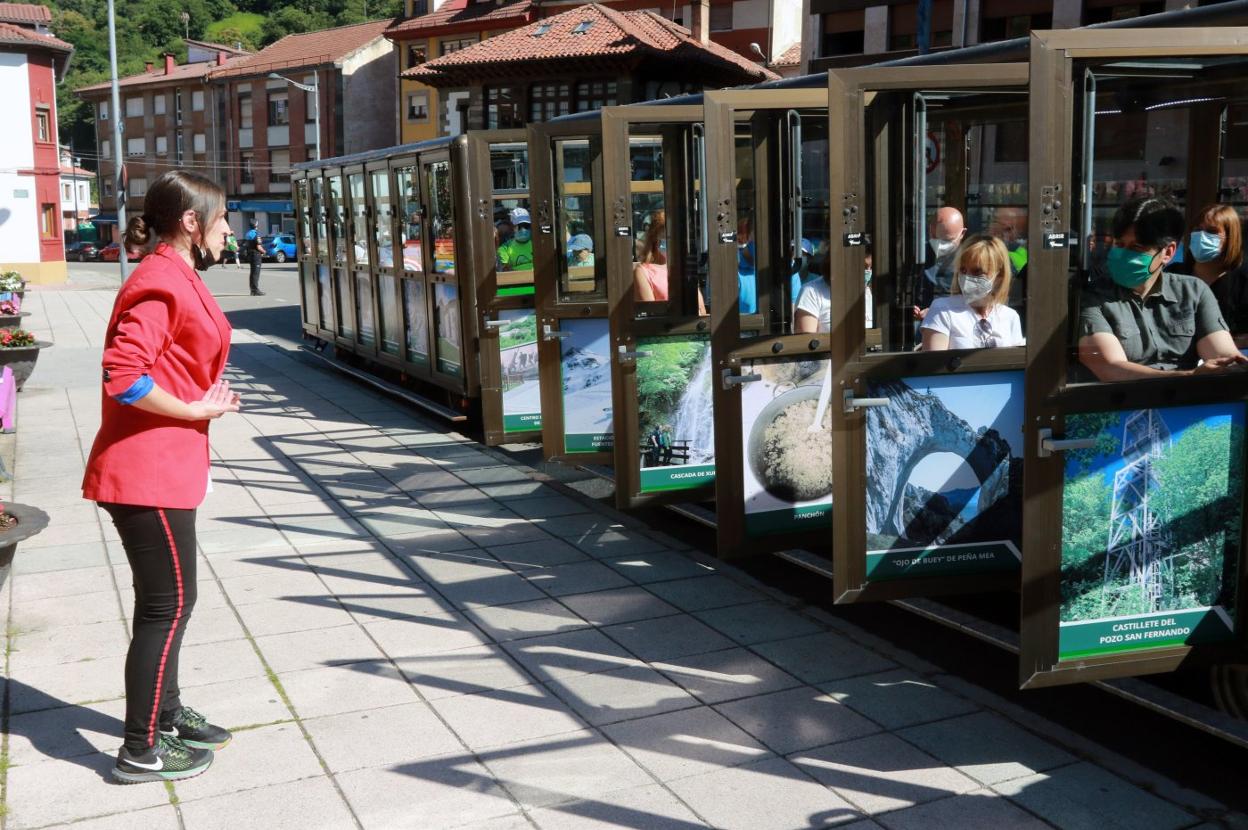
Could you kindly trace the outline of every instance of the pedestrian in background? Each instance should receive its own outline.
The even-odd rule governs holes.
[[[236,267],[240,267],[240,263],[239,244],[236,235],[231,231],[226,237],[225,261],[231,261]]]
[[[262,245],[260,236],[258,232],[258,222],[252,220],[248,231],[244,239],[250,267],[249,282],[251,296],[265,296],[259,287],[261,265],[262,261]]]
[[[107,329],[103,357],[102,420],[87,463],[82,492],[110,514],[129,560],[135,593],[133,633],[125,665],[126,710],[123,742],[112,775],[124,783],[180,779],[200,774],[213,762],[213,752],[228,743],[231,734],[181,703],[178,681],[180,643],[196,599],[196,510],[210,488],[208,422],[239,408],[239,397],[222,377],[229,351],[231,326],[197,272],[220,258],[226,245],[225,193],[204,176],[173,170],[159,177],[146,192],[144,214],[130,219],[123,244],[147,254],[118,292]]]

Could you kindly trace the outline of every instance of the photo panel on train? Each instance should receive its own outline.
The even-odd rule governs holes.
[[[1037,686],[1171,670],[1185,661],[1242,652],[1245,399],[1248,395],[1248,359],[1240,352],[1248,341],[1248,288],[1242,244],[1248,192],[1248,57],[1241,29],[1107,32],[1091,43],[1084,34],[1045,33],[1032,42],[1032,142],[1060,140],[1038,156],[1042,244],[1033,250],[1032,302],[1045,314],[1032,316],[1046,336],[1042,348],[1029,355],[1028,434],[1027,514],[1029,525],[1023,604],[1022,683]],[[1069,106],[1051,105],[1061,95]]]

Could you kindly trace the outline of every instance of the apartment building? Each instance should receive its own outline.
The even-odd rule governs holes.
[[[49,34],[51,15],[45,6],[4,3],[0,5],[0,97],[8,117],[13,118],[9,128],[0,131],[0,207],[5,215],[0,223],[0,270],[17,270],[29,281],[47,283],[64,281],[67,275],[63,247],[63,226],[60,207],[60,170],[58,150],[56,83],[63,78],[73,51],[72,45]]]
[[[69,147],[61,146],[60,151],[60,204],[64,241],[66,245],[84,238],[89,240],[94,239],[94,229],[90,222],[91,216],[98,211],[92,196],[92,183],[96,177],[95,173],[79,166],[80,159],[73,155]]]
[[[220,115],[220,105],[207,81],[209,72],[247,57],[249,53],[237,47],[187,40],[188,63],[177,64],[173,54],[165,54],[159,63],[148,63],[143,72],[119,79],[122,113],[112,113],[111,83],[105,82],[77,89],[76,93],[94,107],[98,172],[100,179],[100,213],[93,219],[101,240],[111,241],[120,237],[117,221],[118,199],[113,120],[121,117],[125,182],[124,204],[131,215],[142,210],[147,186],[161,174],[171,169],[191,170],[225,184],[216,148],[228,130]]]
[[[294,230],[290,167],[295,163],[389,146],[394,142],[396,87],[392,44],[383,34],[393,21],[387,19],[284,37],[254,55],[214,68],[207,77],[221,104],[218,118],[229,126],[219,148],[224,185],[229,196],[229,221],[236,232],[242,233],[254,219],[263,231]],[[316,95],[302,87],[316,89]]]

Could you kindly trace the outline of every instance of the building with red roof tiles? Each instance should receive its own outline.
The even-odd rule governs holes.
[[[257,221],[262,231],[295,230],[289,165],[319,157],[328,157],[390,146],[395,138],[397,80],[393,45],[383,34],[394,22],[388,19],[286,36],[253,55],[230,61],[208,73],[208,82],[221,92],[221,119],[230,126],[221,149],[226,190],[229,195],[229,220],[240,236],[251,220]],[[287,82],[317,87],[317,97]],[[318,108],[320,135],[316,131]]]
[[[602,47],[601,31],[615,31],[633,43],[633,57],[656,60],[651,78],[639,84],[615,72],[630,62],[619,50],[604,50],[595,79],[576,74],[587,62],[551,62],[551,56],[563,58],[558,49],[542,49],[536,41],[545,36],[550,44],[563,34],[533,36],[539,24],[585,7],[576,0],[501,0],[448,0],[428,11],[428,0],[407,0],[407,17],[396,22],[385,34],[396,43],[400,75],[398,141],[404,143],[455,133],[487,124],[523,123],[541,117],[549,107],[558,112],[644,99],[650,90],[660,94],[676,89],[703,88],[695,79],[683,84],[670,82],[673,77],[686,78],[683,66],[661,79],[659,70],[676,54],[690,59],[712,79],[708,85],[722,85],[742,67],[747,77],[769,77],[763,56],[776,59],[801,36],[802,0],[713,0],[656,7],[644,0],[608,0],[599,6],[624,16],[603,21],[594,35],[563,44],[577,51],[589,43]],[[451,69],[451,65],[472,60],[458,53],[473,50],[479,56],[502,54],[510,60],[492,62],[504,68],[491,84],[486,76],[474,77],[491,60]],[[497,83],[517,70],[527,73],[522,84]],[[530,35],[495,44],[523,27]],[[697,33],[692,39],[704,48],[690,47],[685,22]],[[663,19],[685,34],[677,38],[664,26]],[[446,71],[423,72],[421,67],[434,63]],[[598,12],[589,12],[597,20],[604,20]],[[622,95],[619,84],[629,87]]]
[[[44,6],[0,3],[0,101],[4,102],[6,116],[14,120],[0,134],[0,202],[6,215],[0,223],[0,270],[17,270],[29,281],[48,283],[65,281],[67,275],[63,246],[63,231],[60,208],[60,168],[58,150],[56,83],[65,76],[74,47],[47,32],[50,19]]]
[[[144,71],[119,79],[123,123],[127,210],[133,215],[142,210],[147,186],[161,174],[174,168],[193,170],[225,185],[219,149],[229,131],[220,117],[219,93],[207,83],[208,73],[248,57],[250,53],[235,48],[187,41],[188,63],[178,64],[170,52],[158,63],[148,63]],[[93,106],[100,185],[100,213],[92,218],[100,240],[113,241],[121,235],[117,222],[117,181],[113,140],[111,82],[99,82],[74,91]]]

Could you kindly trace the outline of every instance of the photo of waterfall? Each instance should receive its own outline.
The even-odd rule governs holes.
[[[499,332],[500,376],[502,392],[503,423],[504,432],[517,432],[539,429],[541,425],[541,408],[537,345],[537,313],[531,309],[512,309],[499,311],[499,319],[505,323]]]
[[[1225,640],[1233,636],[1243,488],[1245,407],[1241,403],[1070,415],[1066,417],[1065,437],[1095,439],[1092,448],[1066,451],[1063,496],[1059,654],[1062,659]]]
[[[831,382],[830,360],[785,360],[752,361],[742,365],[742,374],[760,374],[762,380],[741,387],[744,511],[747,536],[831,528],[832,444],[830,393],[820,408],[825,385]]]
[[[705,335],[641,338],[636,348],[643,353],[636,361],[638,399],[639,448],[642,492],[687,489],[703,485],[713,480],[715,460],[711,354],[709,338]]]
[[[602,318],[561,321],[560,330],[568,335],[561,342],[561,363],[565,451],[569,453],[583,453],[609,451],[614,447],[613,412],[608,321]]]
[[[867,408],[867,483],[866,506],[868,576],[873,579],[903,578],[1017,569],[1021,561],[1023,378],[1021,371],[905,378],[868,385],[868,396],[890,399],[889,406]]]

